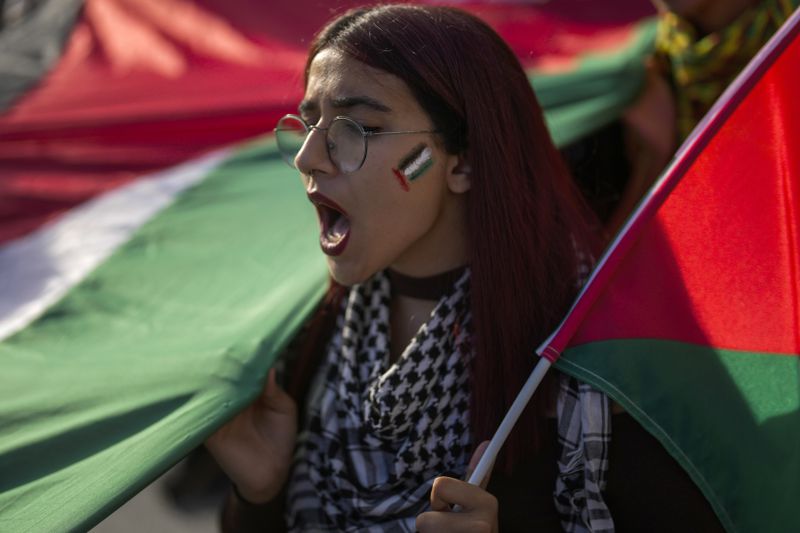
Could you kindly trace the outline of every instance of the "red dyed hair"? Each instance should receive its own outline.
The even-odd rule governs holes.
[[[579,250],[590,251],[588,214],[550,137],[532,87],[515,54],[485,22],[461,10],[442,6],[391,5],[350,11],[330,22],[313,40],[306,65],[306,80],[311,60],[323,49],[336,49],[372,67],[391,73],[404,81],[441,134],[447,152],[462,155],[471,167],[471,185],[467,201],[471,282],[474,357],[472,371],[472,430],[475,443],[490,438],[534,365],[534,350],[562,319],[577,290]],[[536,409],[528,409],[506,446],[506,467],[537,446],[537,425]]]

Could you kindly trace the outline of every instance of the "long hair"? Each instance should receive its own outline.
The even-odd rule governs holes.
[[[330,22],[312,42],[306,66],[306,82],[311,61],[323,49],[334,49],[403,80],[441,133],[446,151],[463,156],[470,166],[471,189],[467,194],[467,215],[473,343],[471,424],[475,443],[491,437],[536,361],[533,351],[560,321],[576,292],[580,255],[591,247],[588,214],[549,135],[540,108],[527,77],[514,53],[485,22],[461,10],[440,6],[389,5],[350,11]],[[506,446],[506,467],[537,446],[537,410],[528,409]]]

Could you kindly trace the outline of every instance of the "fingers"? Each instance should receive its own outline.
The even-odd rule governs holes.
[[[497,502],[496,498],[481,488],[463,481],[443,476],[435,479],[431,490],[431,510],[436,511],[450,511],[453,505],[459,505],[464,512],[478,511],[496,514],[497,510]]]
[[[434,481],[431,493],[431,511],[418,515],[416,522],[416,527],[421,533],[454,531],[465,532],[477,532],[488,533],[497,531],[497,520],[498,504],[496,498],[479,487],[460,480],[446,477],[438,477]],[[457,512],[451,509],[456,505],[461,509]]]
[[[267,379],[265,381],[262,391],[262,398],[266,401],[271,398],[274,397],[279,386],[277,385],[276,370],[273,368],[268,371]]]
[[[269,370],[267,378],[259,400],[263,406],[272,411],[289,414],[294,412],[296,408],[294,400],[277,384],[276,375],[276,371],[274,368]]]
[[[480,443],[473,454],[470,460],[465,477],[466,480],[468,480],[477,467],[481,459],[489,445],[490,441],[487,440]],[[492,463],[483,479],[480,481],[479,486],[485,489],[491,476],[494,464],[494,461]]]
[[[473,454],[471,458],[467,469],[468,475],[475,470],[481,458],[488,447],[490,441],[487,440],[480,443]]]
[[[448,512],[427,512],[419,515],[416,520],[416,528],[419,533],[441,533],[450,531],[462,533],[492,533],[496,531],[490,522],[478,519],[472,516],[467,514]]]

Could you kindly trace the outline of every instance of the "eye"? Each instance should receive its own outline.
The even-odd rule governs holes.
[[[365,124],[364,121],[358,119],[351,116],[346,117],[351,121],[351,127],[353,122],[358,125],[364,132],[368,134],[380,131],[381,129],[380,127],[370,126]]]

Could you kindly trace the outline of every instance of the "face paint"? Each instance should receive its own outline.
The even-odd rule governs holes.
[[[410,190],[408,182],[405,175],[399,170],[395,168],[391,168],[400,185],[403,190],[407,192]]]
[[[412,182],[420,176],[428,169],[432,166],[433,162],[431,148],[421,143],[412,150],[400,163],[397,169],[392,169],[395,175],[400,182],[402,188],[407,191],[409,190],[408,182]]]

